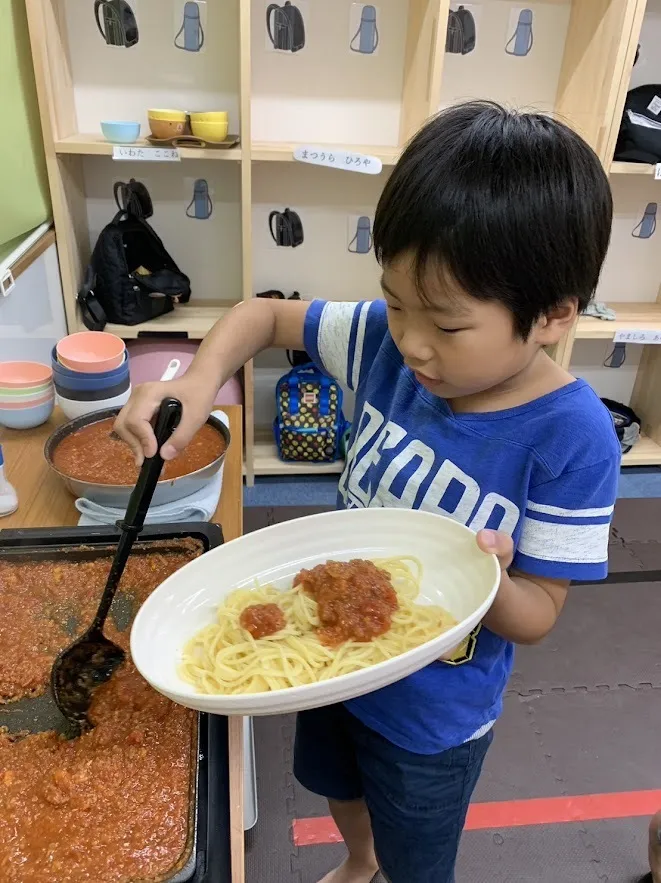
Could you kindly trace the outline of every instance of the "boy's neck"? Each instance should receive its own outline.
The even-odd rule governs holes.
[[[483,413],[505,410],[526,404],[573,383],[575,378],[550,358],[541,348],[524,369],[497,386],[481,392],[451,400],[449,404],[455,413]]]

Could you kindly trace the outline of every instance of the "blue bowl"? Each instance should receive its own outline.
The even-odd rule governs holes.
[[[12,429],[30,429],[35,428],[45,423],[50,417],[54,408],[54,398],[44,404],[32,408],[0,410],[0,426]]]
[[[111,386],[80,389],[75,388],[69,385],[65,382],[60,383],[56,377],[54,383],[56,392],[65,399],[76,401],[103,401],[120,395],[128,390],[130,385],[130,377],[128,371],[125,377]]]
[[[130,144],[135,142],[138,138],[140,134],[140,123],[132,121],[102,121],[100,125],[103,134],[107,141],[116,144]]]

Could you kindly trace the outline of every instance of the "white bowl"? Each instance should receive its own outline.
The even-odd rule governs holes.
[[[493,602],[501,578],[497,559],[479,550],[473,532],[452,520],[433,513],[403,509],[360,509],[333,512],[307,517],[262,529],[212,550],[176,572],[152,593],[136,616],[131,633],[131,654],[139,672],[154,688],[177,703],[196,710],[225,715],[259,715],[292,712],[339,702],[382,688],[420,669],[455,647],[478,625]],[[394,556],[418,556],[424,569],[419,602],[441,604],[459,623],[443,635],[399,656],[363,670],[313,684],[257,694],[219,695],[200,695],[177,674],[183,647],[201,628],[214,621],[216,608],[233,589],[251,586],[255,580],[288,589],[299,569],[332,560]]]
[[[67,399],[58,394],[58,403],[65,416],[70,420],[90,414],[109,409],[121,407],[128,402],[131,392],[130,384],[128,388],[123,394],[107,399],[96,401],[83,401]]]

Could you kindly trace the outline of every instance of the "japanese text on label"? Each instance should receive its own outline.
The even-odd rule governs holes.
[[[340,149],[334,149],[312,146],[302,146],[294,149],[294,159],[301,162],[365,174],[377,175],[382,171],[383,163],[378,157]]]

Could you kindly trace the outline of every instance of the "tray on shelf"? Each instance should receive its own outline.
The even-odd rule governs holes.
[[[191,798],[189,816],[189,836],[184,855],[175,868],[164,877],[159,878],[160,883],[230,883],[228,729],[226,717],[198,714],[191,747],[194,773],[191,783]],[[46,559],[88,560],[113,553],[113,543],[119,535],[113,526],[88,527],[20,529],[0,530],[0,561],[23,559],[42,562]],[[10,732],[35,732],[50,728],[64,733],[66,728],[48,689],[43,696],[0,704],[0,727],[7,727]],[[205,523],[152,525],[145,527],[136,545],[136,554],[144,554],[167,545],[169,541],[192,539],[201,543],[204,552],[221,544],[223,540],[221,526]],[[118,620],[127,616],[127,603],[120,603],[116,613]]]
[[[183,135],[177,136],[167,139],[158,139],[150,135],[146,139],[151,145],[156,147],[177,148],[206,149],[218,149],[220,150],[233,148],[239,144],[239,135],[228,135],[222,142],[215,142],[203,139],[193,135]]]

